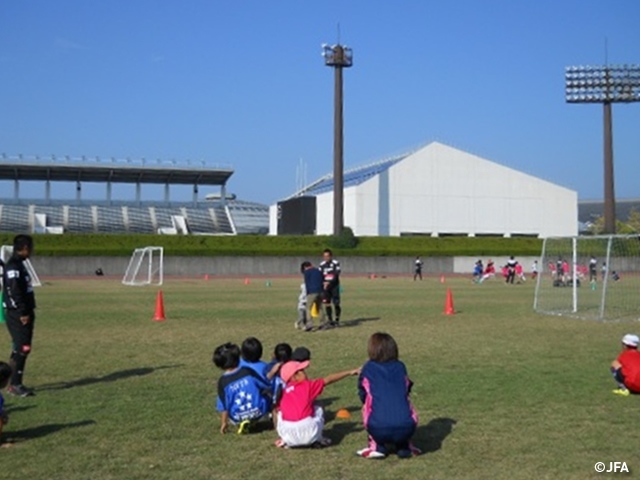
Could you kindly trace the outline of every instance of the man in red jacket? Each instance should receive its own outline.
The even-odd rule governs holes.
[[[623,350],[616,360],[611,363],[611,371],[619,387],[612,392],[623,396],[628,396],[632,393],[640,393],[640,353],[638,350],[640,339],[637,335],[631,334],[627,334],[622,338]]]

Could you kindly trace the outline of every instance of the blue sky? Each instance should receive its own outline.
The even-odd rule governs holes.
[[[603,63],[607,37],[610,63],[640,63],[640,3],[636,0],[463,0],[439,1],[417,0],[290,1],[144,0],[24,0],[0,4],[0,151],[8,154],[179,159],[231,164],[236,170],[228,189],[244,199],[270,203],[295,191],[299,159],[306,161],[309,181],[332,170],[333,71],[324,66],[319,45],[336,41],[336,24],[341,23],[341,41],[354,49],[354,67],[345,71],[345,166],[357,166],[436,140],[579,191],[579,198],[602,198],[602,106],[564,103],[564,66]],[[640,197],[638,185],[640,104],[614,105],[614,147],[617,198]],[[54,194],[75,196],[72,186],[64,185]],[[120,189],[120,195],[132,195],[132,189]],[[191,198],[186,190],[175,195]]]

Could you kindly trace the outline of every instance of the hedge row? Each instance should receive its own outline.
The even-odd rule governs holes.
[[[316,255],[325,248],[332,247],[336,255],[365,256],[495,256],[503,255],[530,256],[541,254],[542,240],[530,238],[464,237],[360,237],[355,248],[335,248],[335,238],[325,236],[170,236],[154,235],[66,234],[62,235],[34,235],[36,255],[47,256],[129,256],[134,248],[146,246],[160,246],[165,248],[165,255],[180,256],[273,256],[290,255],[297,256]],[[2,245],[10,245],[13,235],[0,234]]]

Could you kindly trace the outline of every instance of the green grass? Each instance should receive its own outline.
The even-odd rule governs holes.
[[[507,286],[498,281],[476,285],[465,279],[448,279],[444,286],[434,277],[415,283],[407,279],[344,278],[344,320],[366,319],[336,330],[306,334],[293,330],[299,280],[272,279],[271,289],[258,279],[245,286],[242,280],[173,280],[163,287],[168,321],[161,323],[152,322],[156,289],[124,287],[115,281],[94,278],[82,281],[56,280],[37,291],[39,305],[33,354],[29,360],[25,382],[39,390],[36,398],[18,399],[5,395],[11,420],[4,433],[16,443],[0,452],[2,463],[1,478],[64,479],[230,479],[235,478],[374,479],[401,478],[572,479],[597,478],[594,462],[627,461],[630,469],[640,469],[637,453],[640,431],[637,427],[640,397],[619,398],[611,393],[614,386],[607,367],[617,354],[620,337],[638,324],[605,324],[532,314],[533,284]],[[354,378],[346,379],[325,389],[326,433],[336,445],[322,450],[283,450],[275,448],[273,429],[245,436],[218,434],[219,418],[213,407],[218,372],[210,361],[216,345],[254,335],[261,339],[268,357],[277,341],[308,346],[312,352],[312,377],[357,366],[366,360],[366,339],[378,330],[393,334],[415,385],[412,398],[421,418],[415,443],[428,453],[406,461],[392,457],[382,461],[358,459],[353,452],[366,445]],[[458,315],[443,316],[446,286],[452,288]],[[350,422],[333,418],[340,407],[352,410]],[[8,354],[9,338],[4,328],[0,336]]]

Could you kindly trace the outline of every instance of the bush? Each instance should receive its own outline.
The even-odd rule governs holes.
[[[329,244],[330,244],[331,248],[338,249],[353,249],[357,247],[358,243],[358,238],[354,234],[351,228],[345,226],[342,231],[340,235],[331,237]]]
[[[35,235],[35,254],[42,256],[129,256],[135,248],[147,246],[162,246],[168,256],[301,256],[316,255],[328,246],[332,248],[336,255],[363,256],[487,256],[510,255],[521,256],[540,255],[543,240],[530,238],[456,237],[435,238],[427,237],[355,237],[350,229],[346,229],[341,237],[319,236],[270,236],[250,235],[228,236],[173,236],[129,234],[124,235],[92,234]],[[1,234],[0,239],[3,245],[11,244],[13,235]]]

